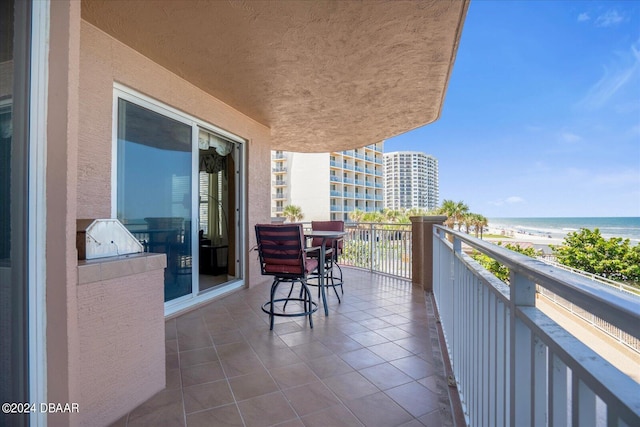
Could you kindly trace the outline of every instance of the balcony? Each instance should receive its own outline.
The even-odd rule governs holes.
[[[345,274],[345,294],[341,305],[329,291],[329,317],[315,313],[313,331],[304,320],[278,319],[273,332],[268,331],[267,316],[259,310],[268,295],[269,281],[235,293],[166,322],[167,388],[123,418],[118,424],[210,425],[221,418],[230,424],[363,425],[512,425],[640,425],[640,384],[585,345],[592,340],[581,341],[549,317],[542,303],[542,288],[576,304],[585,305],[624,337],[624,342],[640,350],[640,298],[477,239],[440,227],[425,217],[416,219],[411,226],[360,224],[349,226],[341,263]],[[463,252],[463,244],[486,254],[512,268],[512,286],[500,282]]]
[[[279,165],[280,166],[273,167],[272,170],[273,173],[285,173],[287,172],[287,168]]]

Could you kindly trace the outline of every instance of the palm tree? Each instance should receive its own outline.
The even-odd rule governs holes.
[[[300,221],[304,218],[304,214],[299,206],[292,205],[288,205],[284,207],[283,212],[283,216],[290,222],[295,222]]]
[[[379,223],[383,222],[385,218],[383,214],[377,211],[372,211],[374,212],[368,212],[364,214],[362,219],[364,222]]]
[[[366,213],[364,211],[357,209],[355,209],[349,213],[349,217],[353,222],[358,223],[362,222],[363,221],[363,217]]]
[[[439,213],[447,216],[447,220],[445,222],[445,226],[453,229],[455,224],[458,223],[458,230],[460,230],[462,225],[462,219],[464,215],[469,211],[469,208],[463,201],[455,202],[452,200],[444,200],[439,210]]]
[[[473,224],[475,228],[475,235],[477,238],[480,232],[480,238],[482,238],[482,232],[484,228],[488,225],[488,219],[482,215],[480,214],[473,214],[474,217]]]
[[[469,234],[471,228],[474,224],[474,222],[476,214],[472,213],[464,213],[461,220],[462,224],[464,224],[466,233]]]
[[[397,210],[393,210],[386,208],[382,210],[382,215],[383,213],[386,222],[393,223],[398,222],[402,215],[403,214],[399,211]]]

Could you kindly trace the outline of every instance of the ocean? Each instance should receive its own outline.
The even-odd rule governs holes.
[[[591,230],[598,228],[603,237],[607,238],[616,237],[629,238],[632,244],[640,244],[640,217],[568,217],[550,218],[488,218],[489,227],[494,228],[514,229],[528,234],[544,236],[550,236],[554,238],[563,238],[570,232],[577,231],[582,228],[586,228]]]

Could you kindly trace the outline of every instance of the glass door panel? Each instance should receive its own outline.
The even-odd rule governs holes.
[[[28,130],[29,116],[29,47],[31,2],[11,0],[0,3],[0,402],[29,402],[29,372],[28,368],[29,346],[28,312],[29,260],[28,220],[29,215],[28,192],[29,134]],[[0,426],[26,426],[29,422],[29,413],[12,413],[1,411],[0,416]]]
[[[236,263],[235,251],[236,245],[235,209],[235,179],[236,173],[234,157],[234,143],[218,135],[200,129],[198,138],[199,146],[199,221],[200,225],[199,236],[199,290],[202,291],[214,288],[234,279],[236,275],[235,267]]]
[[[120,98],[118,104],[117,165],[117,217],[143,244],[148,252],[163,253],[167,255],[167,267],[165,271],[165,302],[192,293],[192,247],[191,243],[192,205],[191,181],[192,173],[192,126],[170,118]]]

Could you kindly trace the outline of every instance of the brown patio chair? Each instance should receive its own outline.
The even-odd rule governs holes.
[[[262,274],[274,276],[271,288],[269,301],[262,305],[262,310],[270,316],[270,330],[274,329],[274,316],[294,317],[299,316],[308,316],[310,328],[313,328],[312,313],[318,309],[318,305],[313,300],[307,285],[307,278],[310,273],[317,269],[318,261],[308,257],[308,252],[316,250],[319,248],[305,248],[302,224],[257,224],[255,228],[257,241],[257,247]],[[287,297],[277,298],[277,288],[282,283],[291,284]],[[302,309],[292,312],[286,312],[286,307],[289,302],[297,303]],[[291,297],[296,283],[300,283],[301,288],[297,297]]]

